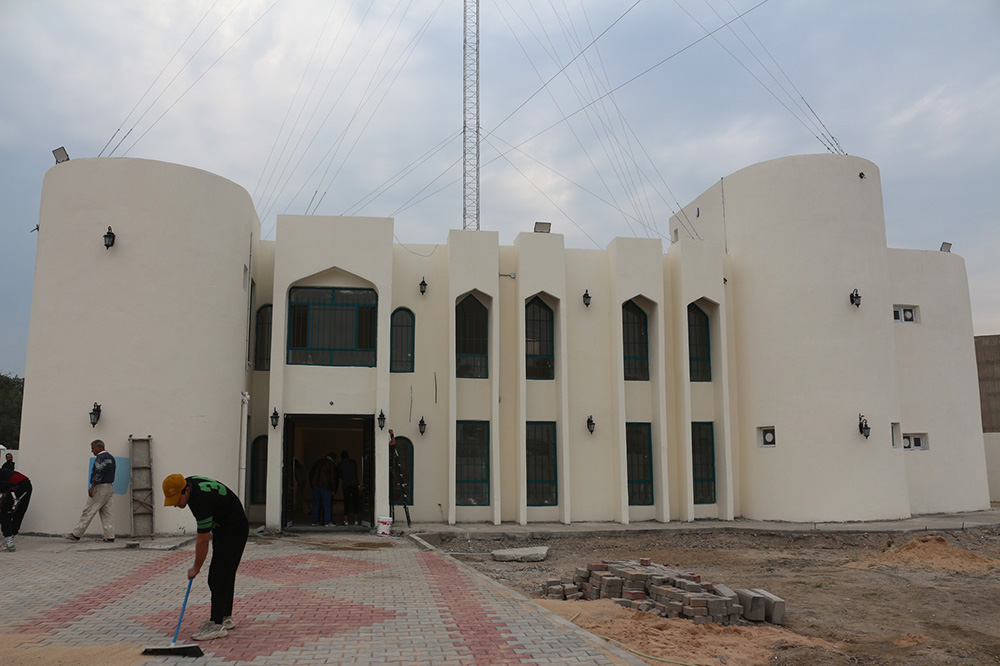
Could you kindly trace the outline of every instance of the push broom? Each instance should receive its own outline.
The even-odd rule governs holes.
[[[194,644],[184,644],[178,645],[177,640],[181,626],[186,605],[193,581],[193,578],[188,578],[188,584],[174,636],[173,640],[169,646],[155,647],[146,647],[143,651],[142,655],[167,655],[189,657],[197,658],[203,656],[203,652],[199,646]]]

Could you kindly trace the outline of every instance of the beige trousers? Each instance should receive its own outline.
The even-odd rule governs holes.
[[[105,539],[113,539],[115,535],[113,526],[111,501],[114,493],[113,484],[108,483],[94,485],[93,496],[89,497],[77,526],[73,529],[72,534],[78,538],[83,536],[95,516],[99,513]]]

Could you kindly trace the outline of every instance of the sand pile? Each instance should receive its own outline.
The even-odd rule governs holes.
[[[982,573],[994,569],[1000,569],[1000,560],[981,556],[953,546],[941,536],[922,536],[913,539],[899,547],[890,547],[880,554],[846,565],[861,568],[868,568],[882,566],[895,566],[972,573]]]
[[[651,664],[664,663],[653,659],[643,659],[645,655],[701,666],[749,666],[770,662],[772,654],[771,645],[794,644],[835,649],[833,645],[822,640],[803,637],[785,629],[771,625],[725,626],[715,623],[696,624],[686,619],[664,619],[652,613],[623,608],[609,599],[586,601],[563,601],[536,599],[535,602],[594,634],[628,646],[638,658]]]

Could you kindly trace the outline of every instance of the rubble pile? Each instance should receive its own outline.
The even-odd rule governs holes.
[[[686,618],[698,623],[715,622],[725,624],[739,623],[743,621],[766,622],[779,625],[784,623],[786,601],[762,589],[731,589],[723,584],[702,582],[699,575],[686,572],[661,564],[653,564],[647,557],[639,560],[607,561],[577,568],[571,583],[559,579],[551,579],[542,584],[542,594],[551,600],[585,600],[610,599],[622,606],[654,613],[666,618]]]

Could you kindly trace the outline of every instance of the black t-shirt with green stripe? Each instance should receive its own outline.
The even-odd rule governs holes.
[[[248,522],[242,505],[236,493],[220,482],[206,477],[192,476],[185,479],[192,491],[187,505],[197,520],[197,533],[222,532],[248,530]]]

